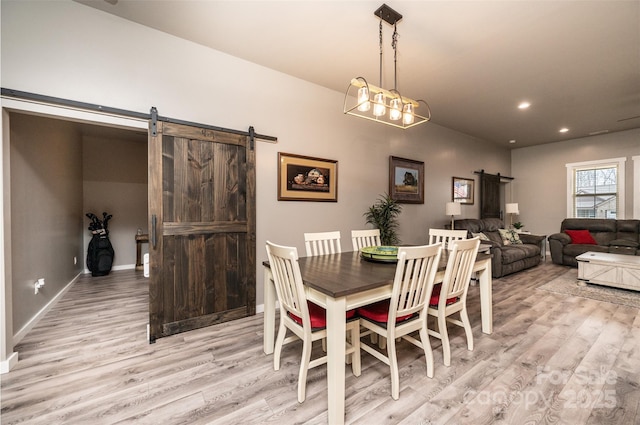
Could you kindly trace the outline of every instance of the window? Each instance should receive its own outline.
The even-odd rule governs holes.
[[[624,218],[624,171],[625,157],[605,160],[566,164],[568,188],[567,197],[567,217],[588,218]]]

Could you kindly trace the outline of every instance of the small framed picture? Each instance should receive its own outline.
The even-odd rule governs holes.
[[[409,203],[424,204],[424,162],[391,156],[389,164],[389,194],[392,199],[400,203]]]
[[[474,204],[474,180],[472,179],[456,177],[452,177],[452,201],[470,205]]]
[[[337,202],[338,161],[280,152],[278,152],[278,201],[316,201]]]

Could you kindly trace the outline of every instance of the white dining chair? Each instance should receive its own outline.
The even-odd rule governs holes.
[[[305,247],[307,256],[313,256],[340,253],[342,252],[341,245],[341,235],[339,231],[329,231],[331,232],[308,233],[304,233]]]
[[[467,237],[467,230],[456,230],[440,229],[430,228],[428,233],[429,239],[429,244],[441,243],[444,249],[449,249],[450,241],[466,239]]]
[[[426,307],[430,299],[442,250],[441,243],[427,246],[409,247],[400,247],[398,251],[398,260],[390,299],[358,308],[358,313],[360,317],[360,324],[365,331],[361,332],[362,337],[374,333],[386,339],[386,354],[363,341],[361,343],[361,350],[365,351],[390,366],[392,399],[399,399],[399,373],[396,350],[396,338],[402,338],[423,349],[425,356],[428,377],[434,377],[434,361],[428,333]],[[420,341],[408,334],[419,330]]]
[[[362,248],[372,246],[381,246],[380,235],[380,229],[368,229],[366,230],[352,230],[351,233],[353,251],[358,251]]]
[[[473,267],[475,263],[480,242],[479,237],[470,239],[453,241],[442,284],[435,285],[427,311],[428,315],[437,317],[438,332],[429,328],[429,334],[440,339],[442,343],[444,364],[449,367],[451,363],[451,353],[447,327],[447,322],[455,324],[464,328],[466,336],[468,350],[473,352],[473,335],[467,311],[466,299]],[[460,313],[460,320],[452,318],[455,313]]]
[[[274,370],[279,370],[282,349],[285,344],[299,339],[303,341],[301,361],[298,380],[298,403],[304,402],[306,395],[306,381],[308,369],[327,363],[327,355],[311,360],[312,342],[327,338],[325,309],[307,300],[298,262],[298,253],[295,247],[280,246],[267,241],[266,249],[280,307],[280,323],[274,351]],[[356,377],[361,375],[359,321],[355,316],[355,310],[350,310],[346,316],[346,325],[349,341],[345,341],[347,346],[346,353],[351,363],[353,373]],[[294,334],[289,337],[285,338],[288,329]]]

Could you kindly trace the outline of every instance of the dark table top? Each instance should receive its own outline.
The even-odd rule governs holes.
[[[389,263],[375,262],[362,259],[358,250],[340,253],[310,257],[299,257],[299,264],[304,284],[334,298],[341,297],[391,284],[394,278],[397,263]],[[438,271],[445,271],[449,252],[444,250],[439,264]],[[478,253],[476,261],[491,258],[491,254]],[[269,267],[269,262],[264,260],[263,265]]]

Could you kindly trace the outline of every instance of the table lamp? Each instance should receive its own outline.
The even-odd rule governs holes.
[[[506,213],[510,215],[510,227],[513,227],[513,214],[519,214],[519,212],[518,203],[508,203],[506,204],[505,205],[505,209]]]
[[[446,215],[450,215],[451,217],[451,229],[454,230],[454,216],[461,215],[461,204],[457,202],[448,202],[445,209]]]

